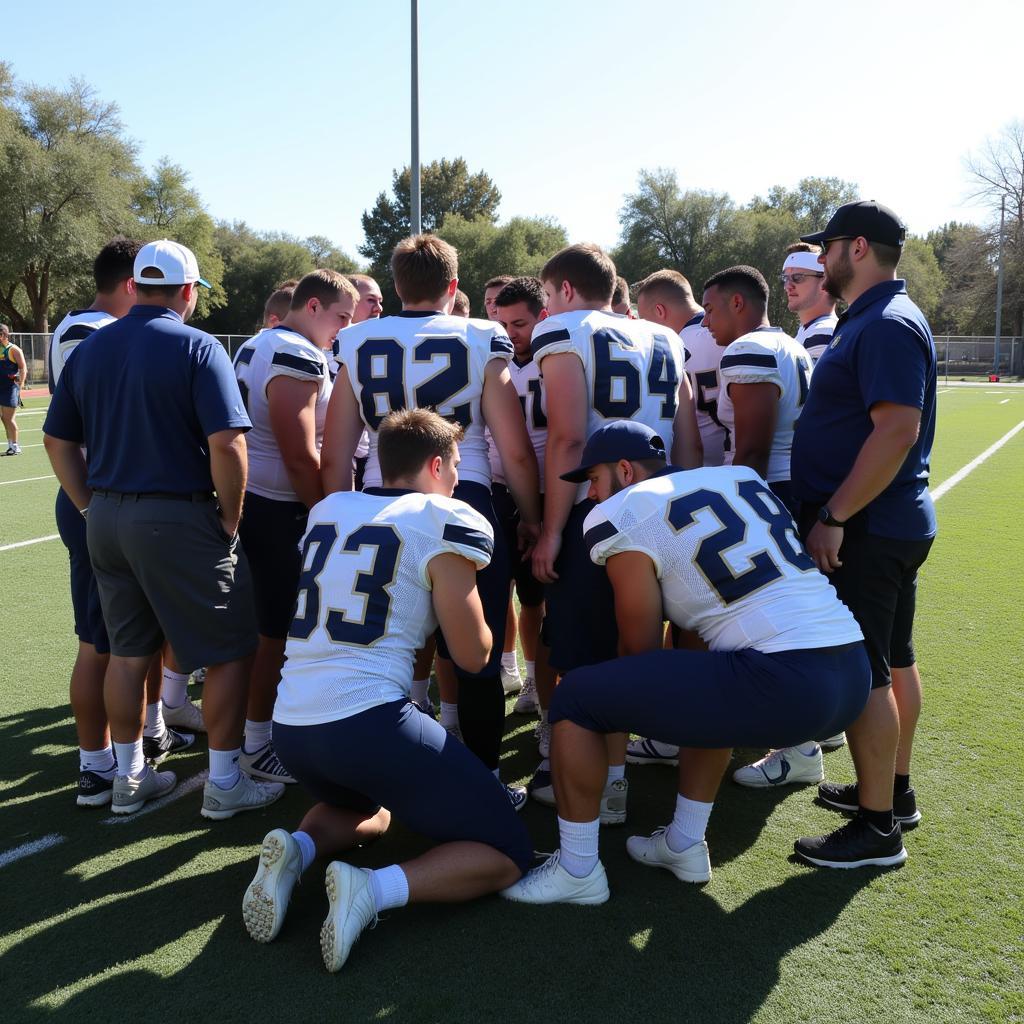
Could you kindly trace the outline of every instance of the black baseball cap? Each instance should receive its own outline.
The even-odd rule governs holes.
[[[893,210],[874,200],[864,200],[845,204],[836,210],[823,231],[801,236],[801,241],[818,244],[834,239],[864,237],[870,242],[902,248],[906,235],[906,227]]]
[[[644,424],[629,420],[618,420],[602,426],[590,436],[583,451],[580,466],[560,477],[567,482],[580,483],[586,481],[588,471],[595,466],[605,463],[614,463],[620,460],[639,461],[650,459],[666,460],[666,445],[660,436]]]

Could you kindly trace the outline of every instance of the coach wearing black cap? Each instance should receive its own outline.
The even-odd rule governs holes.
[[[909,778],[911,745],[922,698],[912,641],[917,575],[936,534],[936,519],[928,488],[929,462],[935,427],[936,353],[929,325],[895,273],[907,231],[892,210],[872,200],[842,205],[823,230],[802,239],[820,245],[825,290],[848,304],[830,343],[818,361],[805,407],[796,425],[791,464],[793,494],[801,503],[801,530],[808,551],[862,626],[872,669],[872,693],[864,712],[847,731],[858,780],[853,786],[822,782],[818,798],[833,809],[857,813],[850,822],[829,835],[797,840],[796,853],[806,861],[829,868],[892,863],[903,851],[902,830],[921,819]]]

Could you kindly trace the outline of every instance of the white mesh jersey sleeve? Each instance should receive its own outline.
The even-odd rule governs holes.
[[[725,348],[721,359],[720,370],[724,386],[734,383],[773,383],[782,391],[785,385],[780,372],[777,347],[772,336],[776,331],[756,331],[738,338]]]
[[[286,377],[318,385],[318,394],[330,386],[331,378],[327,355],[303,336],[279,327],[265,331],[260,337],[264,339],[263,346],[270,346],[267,352],[267,365],[259,387],[265,396],[270,381],[277,377]]]
[[[610,558],[619,553],[634,551],[647,555],[655,565],[656,575],[661,579],[662,571],[660,558],[656,548],[620,526],[625,499],[618,500],[628,492],[624,491],[595,507],[587,516],[584,523],[584,541],[592,561],[599,565],[605,565]],[[631,510],[626,518],[630,521],[635,520],[635,512]]]
[[[116,318],[105,312],[94,310],[77,310],[69,313],[54,330],[50,343],[47,362],[50,393],[54,390],[68,358],[78,345],[98,329],[114,321]]]
[[[440,496],[431,496],[427,507],[434,513],[434,530],[438,537],[439,546],[420,567],[421,579],[426,587],[430,589],[430,581],[427,569],[430,558],[442,553],[454,553],[472,562],[478,571],[490,564],[494,548],[494,534],[490,523],[478,512],[465,502]]]

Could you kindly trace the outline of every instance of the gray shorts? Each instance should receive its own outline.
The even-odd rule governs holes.
[[[246,657],[256,649],[257,632],[251,579],[246,559],[236,540],[225,536],[213,500],[191,501],[105,493],[92,495],[87,523],[88,546],[113,656],[148,657],[168,641],[183,672]]]

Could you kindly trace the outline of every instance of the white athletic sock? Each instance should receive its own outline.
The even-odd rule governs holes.
[[[409,895],[408,880],[400,866],[396,864],[380,869],[371,871],[371,880],[376,912],[380,913],[390,909],[404,906],[408,903]]]
[[[606,782],[606,786],[615,781],[620,780],[625,778],[625,764],[620,765],[609,765]]]
[[[238,763],[241,753],[241,748],[230,750],[216,750],[210,746],[209,751],[210,768],[209,773],[209,780],[220,788],[226,790],[232,789],[237,782],[240,774]]]
[[[708,822],[713,806],[713,802],[697,802],[677,794],[675,813],[666,835],[666,840],[670,850],[680,853],[704,839]]]
[[[143,736],[151,738],[158,738],[164,734],[166,727],[163,718],[162,705],[159,700],[154,703],[146,705],[146,715]]]
[[[189,675],[176,672],[164,667],[162,673],[161,694],[164,705],[170,708],[177,708],[184,704],[187,699],[187,687],[189,679]]]
[[[557,817],[560,839],[560,852],[559,862],[563,868],[576,878],[583,878],[590,874],[598,861],[599,828],[600,822],[599,818],[589,822],[570,822]]]
[[[312,863],[315,859],[316,855],[316,849],[315,844],[311,836],[302,831],[296,831],[290,834],[296,842],[300,849],[302,858],[301,871],[304,872]]]
[[[108,777],[114,772],[115,764],[112,746],[109,745],[99,750],[89,751],[79,748],[80,760],[80,772],[90,771],[99,775]]]
[[[531,679],[535,679],[535,661],[525,660],[525,677]]]
[[[448,729],[458,727],[459,723],[457,703],[449,703],[442,700],[440,704],[440,724],[443,728]]]
[[[410,699],[415,703],[425,705],[428,698],[428,694],[429,678],[417,680],[417,679],[412,680]]]
[[[244,747],[247,754],[255,753],[267,746],[271,742],[272,730],[272,720],[257,722],[246,719],[244,729]]]
[[[503,652],[501,659],[501,664],[504,669],[511,673],[518,673],[518,665],[517,656],[514,650],[509,652]]]
[[[145,762],[142,739],[141,738],[133,743],[113,743],[113,747],[117,761],[118,773],[123,776],[137,777],[145,769]]]
[[[796,745],[795,749],[804,756],[809,757],[814,755],[818,748],[818,744],[814,741],[808,741],[807,743]]]

